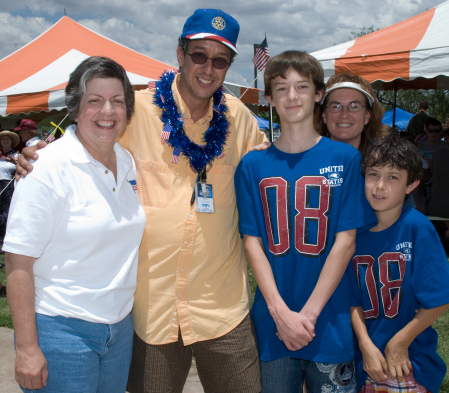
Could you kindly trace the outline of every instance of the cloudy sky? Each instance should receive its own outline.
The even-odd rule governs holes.
[[[350,40],[350,32],[373,25],[377,28],[383,28],[423,12],[440,4],[443,0],[247,0],[208,1],[190,0],[8,0],[0,0],[0,59],[12,53],[35,38],[49,28],[63,16],[65,7],[68,16],[88,28],[148,56],[172,65],[176,65],[175,51],[178,37],[185,21],[197,8],[220,8],[237,19],[241,27],[238,45],[239,55],[228,73],[227,81],[247,85],[254,79],[251,60],[253,56],[253,44],[260,44],[266,32],[271,56],[288,49],[299,49],[311,52]]]

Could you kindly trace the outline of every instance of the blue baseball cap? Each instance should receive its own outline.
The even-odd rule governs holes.
[[[210,39],[218,41],[232,49],[236,53],[238,54],[236,47],[237,40],[240,28],[238,22],[232,17],[223,11],[216,9],[198,9],[187,20],[182,31],[181,38],[193,39]]]

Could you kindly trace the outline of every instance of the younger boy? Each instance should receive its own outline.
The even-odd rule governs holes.
[[[363,180],[360,173],[360,155],[355,148],[320,136],[314,126],[313,116],[324,91],[323,69],[317,60],[304,52],[288,51],[270,59],[265,71],[265,93],[271,105],[275,107],[281,119],[281,137],[265,151],[248,153],[242,160],[236,172],[235,181],[239,215],[240,231],[244,236],[246,254],[258,285],[252,312],[260,352],[262,392],[279,392],[302,391],[304,379],[309,393],[329,391],[355,392],[352,335],[350,320],[349,285],[346,274],[340,282],[355,249],[355,229],[374,222],[375,218],[363,194]]]
[[[418,150],[412,143],[397,137],[391,137],[373,142],[363,159],[362,168],[365,178],[365,190],[366,196],[378,219],[377,226],[357,236],[356,251],[348,270],[358,307],[351,308],[353,328],[358,341],[356,352],[356,368],[358,388],[363,392],[438,392],[446,372],[446,366],[436,351],[438,338],[437,333],[430,326],[449,307],[449,271],[447,259],[435,229],[427,218],[416,210],[403,206],[404,200],[418,184],[422,171],[421,157]]]

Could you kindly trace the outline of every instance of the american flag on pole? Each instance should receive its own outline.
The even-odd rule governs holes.
[[[268,46],[267,39],[265,38],[258,48],[252,61],[253,61],[254,65],[260,72],[263,71],[270,57],[269,52]]]

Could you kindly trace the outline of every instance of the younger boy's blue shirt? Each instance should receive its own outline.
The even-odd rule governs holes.
[[[427,218],[416,210],[404,206],[400,217],[391,227],[379,232],[371,232],[367,231],[357,235],[355,254],[348,268],[348,274],[354,294],[352,306],[363,306],[367,332],[372,341],[381,352],[385,355],[385,348],[391,338],[411,321],[420,308],[429,309],[449,303],[449,265],[439,238],[433,226]],[[436,351],[439,336],[433,328],[429,327],[416,338],[409,347],[409,358],[412,363],[415,380],[433,393],[437,393],[446,373],[446,366]],[[359,347],[355,345],[358,390],[362,389],[368,375],[363,370],[362,356]]]
[[[326,138],[322,138],[315,146],[306,152],[295,154],[283,153],[273,145],[265,151],[249,153],[244,157],[236,171],[235,180],[239,217],[240,233],[262,238],[265,252],[270,263],[279,292],[289,308],[299,313],[312,293],[330,250],[334,243],[336,233],[365,226],[375,222],[375,215],[366,201],[360,167],[361,157],[357,150],[346,144],[332,141]],[[353,342],[350,318],[349,284],[346,274],[321,313],[315,326],[316,336],[310,344],[298,351],[289,351],[276,335],[276,325],[268,310],[265,300],[257,287],[252,313],[257,336],[261,360],[268,361],[288,356],[317,362],[340,363],[354,359]]]

